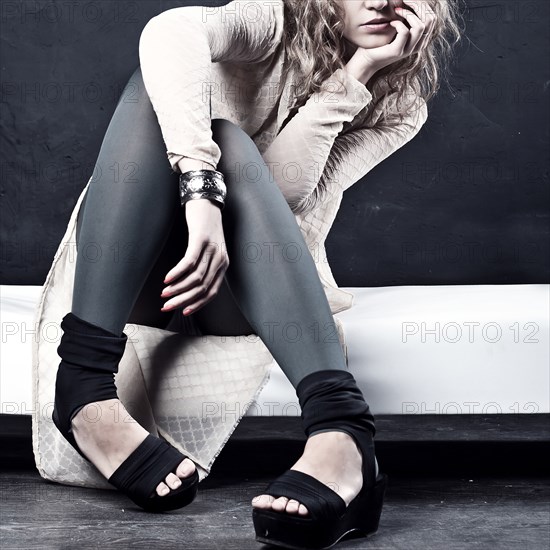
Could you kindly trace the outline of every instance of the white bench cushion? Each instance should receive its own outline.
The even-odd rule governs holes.
[[[355,295],[353,308],[336,314],[342,320],[348,348],[349,368],[356,378],[374,414],[549,413],[550,409],[548,388],[550,384],[549,331],[550,285],[526,284],[522,285],[462,285],[378,287],[372,288],[342,287]],[[1,413],[32,414],[31,359],[31,342],[35,335],[34,314],[41,287],[25,285],[0,285],[0,318],[2,329],[2,342],[0,354],[0,391]],[[300,415],[294,388],[277,365],[255,403],[245,415]]]
[[[474,285],[400,286],[367,288],[343,287],[355,295],[353,308],[336,314],[342,320],[346,338],[349,366],[374,414],[439,414],[548,413],[550,380],[549,335],[550,285],[538,284],[513,285]],[[257,404],[246,414],[294,414],[296,399],[294,391],[281,369],[272,369],[270,380],[260,394]]]

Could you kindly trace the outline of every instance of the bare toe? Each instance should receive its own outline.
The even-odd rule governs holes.
[[[302,504],[300,504],[298,511],[299,515],[303,515],[304,516],[308,514],[308,509]]]
[[[170,489],[174,490],[181,486],[181,479],[190,476],[195,470],[195,465],[190,459],[186,458],[179,464],[175,474],[170,472],[166,477],[164,481],[158,484],[156,491],[159,496],[166,496],[170,491]]]
[[[281,512],[285,510],[288,499],[288,498],[283,496],[276,499],[272,502],[272,509],[276,511]]]
[[[296,514],[298,511],[300,503],[296,500],[294,499],[290,499],[287,504],[286,509],[286,513]]]
[[[273,496],[271,495],[267,495],[264,494],[257,496],[252,499],[252,506],[257,508],[266,509],[270,509],[273,501],[275,500]]]
[[[185,458],[180,464],[177,469],[176,473],[180,478],[184,478],[188,477],[193,474],[196,468],[194,463],[189,458]]]
[[[172,489],[176,489],[181,485],[181,481],[179,477],[177,477],[174,473],[170,473],[166,476],[165,481],[166,485]]]
[[[170,490],[169,491],[169,487],[164,483],[162,482],[157,485],[156,491],[159,496],[164,496],[168,494]]]

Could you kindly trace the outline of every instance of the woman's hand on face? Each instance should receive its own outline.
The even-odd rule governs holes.
[[[405,8],[395,7],[394,11],[406,21],[410,28],[402,21],[397,19],[388,23],[397,30],[397,34],[389,44],[375,48],[366,48],[358,47],[355,53],[350,61],[362,63],[367,73],[373,74],[384,67],[420,51],[428,44],[436,22],[436,18],[428,3],[424,0],[418,0],[404,3]]]
[[[229,259],[226,251],[221,212],[220,208],[208,199],[192,199],[185,204],[185,211],[189,234],[188,246],[185,254],[181,261],[168,272],[164,282],[168,284],[161,294],[161,298],[170,298],[164,305],[161,311],[170,311],[176,308],[184,306],[184,313],[188,314],[198,310],[211,300],[218,292],[229,264]]]

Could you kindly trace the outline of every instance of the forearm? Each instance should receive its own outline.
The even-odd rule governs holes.
[[[356,63],[355,58],[352,57],[344,67],[347,73],[348,73],[361,83],[368,87],[369,91],[373,92],[368,85],[369,82],[377,71],[374,67],[367,67],[361,66]]]
[[[213,209],[220,210],[220,209],[214,202],[207,198],[203,198],[199,199],[190,200],[185,203],[184,208],[186,213],[193,212],[200,214],[205,214]],[[182,174],[188,171],[195,170],[214,170],[217,168],[203,161],[187,157],[182,157],[177,163],[177,167]]]
[[[335,139],[341,131],[345,123],[351,121],[372,100],[372,95],[368,89],[348,71],[339,69],[326,81],[327,87],[311,95],[307,101],[290,120],[264,152],[263,157],[269,167],[275,180],[291,208],[296,208],[307,198],[317,185],[325,166]]]
[[[177,166],[180,172],[183,173],[193,170],[216,170],[216,167],[206,162],[191,158],[183,157],[177,162]]]

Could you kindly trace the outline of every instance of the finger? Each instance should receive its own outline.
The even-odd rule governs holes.
[[[210,286],[205,294],[196,301],[188,303],[184,311],[188,313],[193,313],[203,307],[214,298],[221,288],[227,269],[228,263],[223,263],[216,272]]]
[[[425,27],[420,39],[416,44],[414,51],[422,49],[429,41],[435,27],[436,19],[436,15],[429,3],[429,2],[421,0],[419,4],[415,3],[413,4],[409,2],[403,2],[404,6],[411,9],[414,14],[421,20]]]
[[[429,3],[425,0],[408,0],[406,1],[402,0],[403,7],[410,11],[413,14],[420,19],[423,20],[427,9],[430,9]]]
[[[179,294],[164,305],[167,308],[173,309],[184,305],[186,310],[190,308],[196,310],[195,303],[200,307],[215,296],[220,285],[215,288],[213,294],[211,289],[216,277],[221,276],[222,279],[228,262],[225,261],[223,255],[218,258],[213,258],[206,270],[204,274],[194,274],[193,278],[194,284],[192,288],[185,292]]]
[[[220,268],[216,273],[211,285],[205,294],[198,300],[187,304],[185,310],[189,309],[193,312],[196,312],[210,302],[218,293],[221,286],[223,282],[225,273],[225,269]]]
[[[172,284],[166,287],[161,293],[161,298],[168,298],[182,293],[191,290],[202,283],[207,273],[209,265],[212,260],[212,255],[206,251],[207,245],[203,243],[203,247],[198,255],[200,259],[191,269],[191,271],[187,271]],[[184,257],[174,269],[177,269],[181,263],[185,261],[185,255]]]
[[[164,280],[165,283],[173,283],[180,279],[188,276],[195,271],[198,265],[202,262],[208,262],[209,258],[206,256],[210,253],[208,249],[209,241],[203,237],[194,238],[190,236],[187,249],[182,259],[167,274]]]
[[[190,272],[192,272],[200,260],[200,256],[202,248],[197,245],[191,245],[190,243],[184,256],[166,275],[163,282],[167,284],[171,284]]]
[[[203,243],[203,247],[200,256],[200,261],[191,272],[185,273],[183,278],[181,278],[175,283],[165,288],[161,293],[161,298],[168,298],[175,295],[180,294],[185,291],[190,290],[197,285],[202,284],[210,265],[214,262],[217,255],[221,254],[222,259],[218,262],[224,262],[228,267],[229,263],[227,253],[224,248],[219,246],[216,242],[209,241]]]
[[[204,238],[194,238],[190,234],[187,249],[184,256],[166,275],[164,282],[166,283],[170,283],[181,277],[194,269],[200,260],[205,243]]]
[[[210,277],[209,276],[209,266],[212,264],[206,264],[201,261],[197,268],[182,281],[170,287],[169,294],[172,298],[166,301],[160,311],[168,311],[177,308],[194,300],[208,290]],[[167,297],[163,291],[161,296],[165,298]]]
[[[403,6],[412,14],[422,21],[423,23],[427,25],[430,18],[435,14],[431,8],[429,3],[425,0],[421,0],[418,2],[403,2]]]
[[[394,20],[388,23],[396,29],[397,33],[393,41],[387,46],[385,46],[389,48],[391,45],[392,54],[398,57],[402,56],[405,50],[410,35],[409,28],[401,21]]]
[[[419,52],[425,48],[429,43],[432,37],[433,29],[424,32],[420,39],[415,46],[412,53],[416,53]]]
[[[404,18],[410,26],[409,33],[410,31],[409,40],[403,52],[404,55],[410,55],[413,51],[418,43],[422,38],[423,33],[425,32],[426,26],[413,11],[405,8],[396,7],[395,9],[396,13]]]

